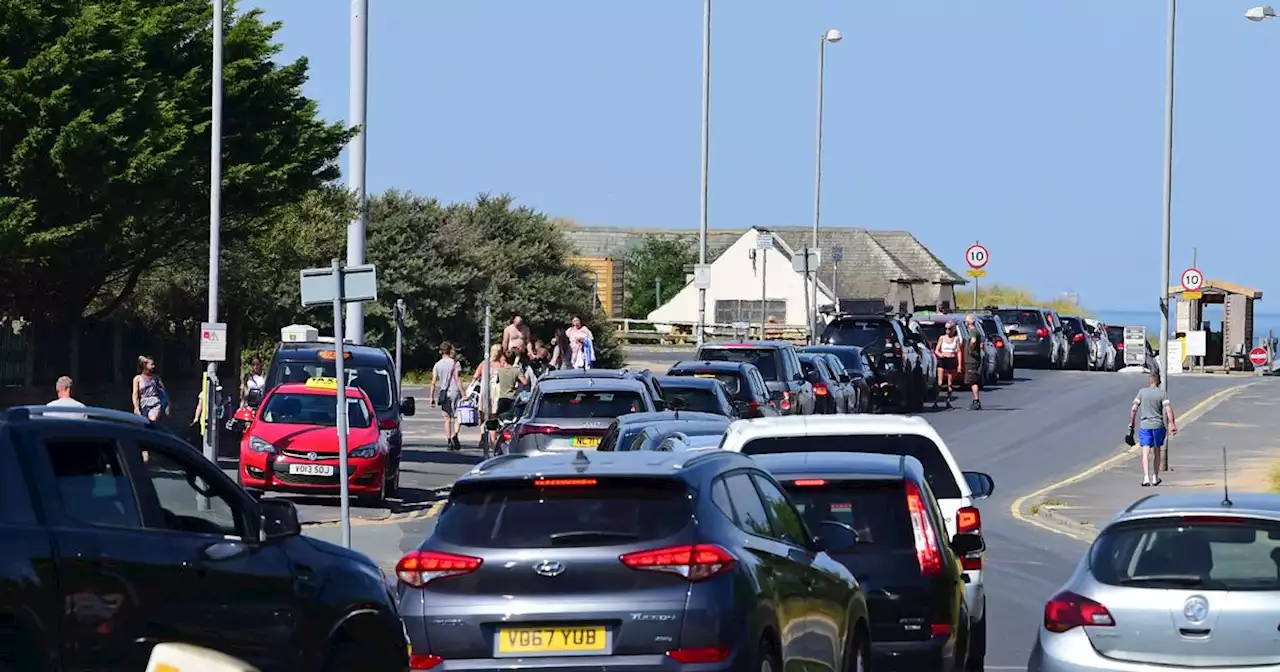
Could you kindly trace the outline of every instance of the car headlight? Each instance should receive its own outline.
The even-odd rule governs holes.
[[[375,457],[379,451],[379,444],[375,443],[359,447],[349,452],[349,457],[365,459]]]
[[[250,437],[249,444],[250,449],[259,453],[275,453],[275,447],[270,443],[255,436],[256,437]]]

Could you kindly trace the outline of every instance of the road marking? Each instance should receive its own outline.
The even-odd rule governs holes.
[[[1098,463],[1075,475],[1046,486],[1015,500],[1011,506],[1011,514],[1016,520],[1064,536],[1081,541],[1090,542],[1091,538],[1075,534],[1070,531],[1035,520],[1035,514],[1024,515],[1023,511],[1027,502],[1061,488],[1087,479],[1138,454],[1139,446],[1130,447],[1123,444],[1121,452]],[[1180,419],[1179,426],[1185,427],[1196,421],[1208,411],[1226,399],[1255,384],[1251,382],[1223,389],[1202,400],[1190,408]]]

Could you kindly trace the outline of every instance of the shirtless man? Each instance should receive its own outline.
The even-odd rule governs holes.
[[[513,318],[511,323],[503,330],[502,337],[502,352],[509,353],[514,349],[524,354],[531,344],[530,330],[524,325],[522,317],[518,315]]]

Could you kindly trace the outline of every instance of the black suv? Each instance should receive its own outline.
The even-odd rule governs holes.
[[[1037,307],[1006,306],[992,307],[987,309],[999,316],[1004,325],[1009,338],[1015,345],[1015,361],[1039,366],[1043,368],[1064,368],[1068,355],[1067,340],[1061,323],[1054,311]]]
[[[969,616],[965,607],[965,580],[961,558],[985,549],[981,535],[966,532],[948,540],[943,513],[928,484],[922,464],[912,456],[857,453],[788,453],[756,456],[757,462],[784,485],[809,528],[826,540],[828,553],[853,571],[868,597],[871,619],[873,669],[905,672],[971,670],[978,660],[970,660]]]
[[[918,350],[919,336],[904,326],[900,320],[888,314],[870,315],[838,314],[827,325],[820,338],[820,343],[826,345],[850,345],[860,347],[877,370],[880,379],[897,389],[899,400],[906,412],[918,412],[922,410],[928,391],[921,354]]]
[[[625,378],[637,380],[645,385],[657,411],[665,410],[665,400],[661,386],[655,375],[648,369],[567,369],[550,371],[537,380],[562,380],[588,378]]]
[[[753,364],[765,380],[771,399],[784,415],[810,415],[815,412],[816,400],[812,384],[806,379],[795,347],[792,343],[783,341],[749,341],[751,342],[707,343],[698,349],[695,359],[700,360],[743,362]]]
[[[386,577],[367,556],[302,535],[294,504],[277,498],[256,501],[195,449],[137,415],[89,407],[68,415],[66,407],[18,407],[0,411],[0,602],[0,669],[31,670],[145,670],[153,646],[161,641],[186,643],[224,652],[266,671],[321,670],[403,670],[408,663],[405,636]]]
[[[412,644],[412,670],[452,665],[466,669],[760,671],[814,667],[830,670],[860,670],[871,645],[866,599],[850,571],[827,555],[821,539],[812,536],[783,489],[748,456],[711,449],[697,452],[569,452],[531,456],[505,455],[483,462],[456,481],[431,536],[397,564],[399,604]]]
[[[744,362],[712,361],[680,361],[671,367],[665,375],[673,377],[691,376],[717,379],[724,385],[730,394],[734,408],[739,417],[746,419],[778,416],[780,413],[771,398],[769,390],[758,369],[752,364]]]

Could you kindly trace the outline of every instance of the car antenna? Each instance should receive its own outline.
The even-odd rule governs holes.
[[[1233,503],[1230,498],[1227,477],[1228,473],[1227,462],[1227,450],[1224,445],[1222,450],[1223,458],[1223,470],[1224,480],[1223,482],[1224,498],[1221,505],[1225,507],[1232,507]]]

